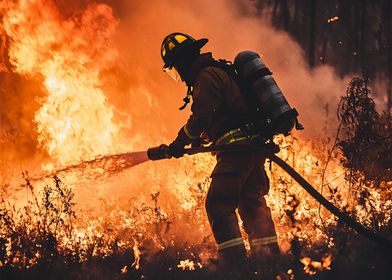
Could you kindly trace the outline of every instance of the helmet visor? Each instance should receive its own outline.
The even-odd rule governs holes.
[[[164,67],[163,70],[166,74],[167,73],[175,82],[179,82],[182,81],[181,75],[179,73],[175,67],[169,66],[170,67]]]

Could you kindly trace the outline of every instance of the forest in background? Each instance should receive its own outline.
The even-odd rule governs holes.
[[[373,81],[380,80],[385,81],[387,92],[378,92],[387,103],[387,109],[392,109],[392,5],[390,0],[332,0],[328,1],[312,0],[253,0],[254,4],[261,16],[268,17],[276,28],[287,31],[300,44],[304,51],[311,68],[324,64],[332,65],[341,77],[353,73],[362,75],[364,79],[368,79],[371,86]]]

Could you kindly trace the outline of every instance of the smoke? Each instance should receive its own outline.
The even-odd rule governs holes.
[[[158,140],[169,140],[174,137],[179,127],[185,122],[189,112],[178,111],[185,89],[183,85],[176,84],[161,71],[162,63],[159,50],[162,40],[167,34],[177,31],[187,33],[196,38],[208,38],[209,42],[202,51],[212,51],[215,58],[233,59],[238,52],[248,49],[255,50],[261,54],[289,101],[300,112],[300,121],[305,125],[305,131],[300,135],[315,136],[320,133],[326,117],[325,106],[329,104],[329,111],[334,111],[340,97],[345,91],[347,81],[338,78],[331,67],[323,66],[311,71],[307,65],[300,47],[287,33],[275,30],[268,21],[257,16],[249,1],[234,1],[230,0],[208,1],[155,1],[133,1],[125,6],[118,30],[117,43],[122,61],[117,65],[123,75],[113,74],[114,80],[122,86],[110,91],[110,99],[117,107],[131,113],[133,122],[132,135],[137,134],[145,135],[147,130]],[[331,124],[335,122],[335,114],[329,114]],[[113,84],[113,78],[107,84]]]

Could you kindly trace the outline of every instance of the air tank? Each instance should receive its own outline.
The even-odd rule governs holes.
[[[298,114],[296,110],[292,109],[272,76],[272,74],[261,59],[258,53],[251,51],[243,51],[236,56],[234,62],[235,67],[242,82],[245,86],[247,97],[261,114],[263,121],[270,131],[271,134],[283,134],[288,135],[293,128],[296,118]]]

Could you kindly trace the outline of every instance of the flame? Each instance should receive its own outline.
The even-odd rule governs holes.
[[[133,247],[134,259],[135,259],[131,266],[132,267],[136,269],[134,270],[138,270],[140,266],[140,259],[141,253],[139,249],[139,244],[136,240],[135,243]]]
[[[90,158],[95,155],[104,154],[116,151],[116,135],[119,129],[113,121],[114,114],[113,109],[107,102],[100,79],[101,72],[106,68],[111,66],[117,59],[117,50],[112,46],[111,38],[117,25],[117,20],[113,17],[111,8],[103,4],[92,4],[80,15],[67,18],[61,16],[52,1],[39,0],[27,1],[23,0],[9,3],[3,19],[5,32],[12,40],[9,49],[10,60],[16,72],[27,75],[42,76],[48,96],[41,101],[41,108],[35,113],[35,121],[38,133],[38,141],[53,159],[62,164],[67,162]]]
[[[196,263],[194,261],[187,259],[185,260],[181,260],[179,264],[177,266],[179,269],[184,270],[194,271],[197,268],[202,268],[202,265],[199,263],[194,264]]]
[[[328,256],[323,256],[321,261],[315,261],[308,257],[303,257],[305,258],[300,259],[301,263],[304,264],[304,272],[310,275],[314,275],[319,271],[327,270],[331,270],[331,268],[330,266],[332,262],[332,255],[326,255]]]
[[[120,274],[124,274],[128,272],[128,267],[127,266],[123,266],[125,267],[121,268],[120,272],[122,273]]]

